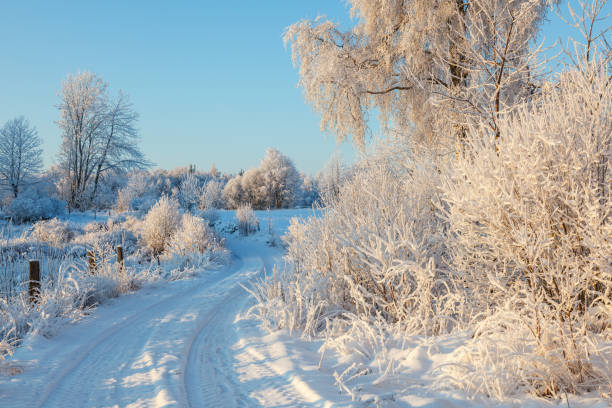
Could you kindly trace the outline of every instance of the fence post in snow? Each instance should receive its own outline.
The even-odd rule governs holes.
[[[40,265],[38,260],[29,260],[29,297],[30,303],[34,303],[40,294]]]
[[[119,266],[120,270],[123,271],[124,267],[124,263],[123,250],[122,246],[117,246],[117,259]]]
[[[87,251],[88,261],[90,274],[93,275],[94,275],[97,268],[95,257],[93,251]]]

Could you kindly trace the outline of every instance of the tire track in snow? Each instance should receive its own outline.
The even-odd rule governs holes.
[[[107,380],[112,380],[114,375],[131,364],[138,361],[143,349],[150,337],[143,336],[142,329],[146,330],[154,320],[162,320],[167,316],[166,312],[174,310],[171,304],[182,303],[187,299],[192,299],[196,293],[204,291],[202,287],[196,283],[204,283],[206,289],[214,288],[222,276],[221,272],[217,272],[215,278],[209,282],[194,281],[195,284],[163,299],[136,312],[121,322],[116,324],[102,332],[94,343],[81,347],[76,353],[76,358],[72,359],[66,367],[53,374],[51,383],[46,387],[36,405],[37,407],[50,406],[67,407],[72,406],[101,405],[102,401],[92,400],[91,390],[100,386],[101,375],[106,367]],[[114,384],[110,384],[104,395],[97,396],[107,399],[111,390],[113,395],[119,396],[118,387],[122,385],[118,381]]]
[[[187,406],[194,408],[198,407],[219,406],[240,408],[265,405],[267,401],[260,401],[255,395],[263,388],[268,395],[275,395],[275,403],[285,406],[303,406],[310,405],[296,387],[294,379],[288,379],[254,356],[249,362],[249,369],[257,371],[260,379],[250,384],[245,384],[239,379],[236,367],[240,362],[236,360],[232,346],[239,340],[234,325],[234,321],[238,313],[244,311],[252,301],[239,284],[248,284],[245,280],[238,281],[222,302],[217,303],[200,322],[192,340],[188,345],[183,373],[183,381]],[[275,261],[272,257],[250,254],[242,268],[250,271],[254,260],[257,264],[258,276],[263,276],[264,270],[271,271]]]

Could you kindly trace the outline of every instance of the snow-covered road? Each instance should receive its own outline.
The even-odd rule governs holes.
[[[233,255],[231,264],[223,270],[206,273],[198,277],[144,289],[138,292],[112,301],[98,308],[85,322],[62,329],[58,336],[48,339],[37,337],[30,339],[15,355],[17,361],[23,361],[24,373],[0,380],[0,407],[111,407],[162,406],[201,407],[285,406],[322,405],[320,398],[292,376],[277,375],[267,358],[244,341],[244,325],[235,324],[237,316],[246,309],[251,301],[242,286],[281,260],[281,252],[256,241],[235,239],[228,242]]]

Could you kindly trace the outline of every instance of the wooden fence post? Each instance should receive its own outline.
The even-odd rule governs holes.
[[[29,297],[30,303],[34,303],[40,295],[40,265],[38,260],[29,260]]]
[[[96,260],[93,251],[87,251],[88,261],[90,274],[93,275],[94,275],[97,269]]]
[[[122,246],[117,246],[117,259],[119,266],[120,270],[123,271],[124,267],[124,261],[123,250]]]

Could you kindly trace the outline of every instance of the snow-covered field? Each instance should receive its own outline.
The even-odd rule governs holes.
[[[257,321],[245,314],[254,302],[245,289],[276,266],[283,270],[283,249],[278,238],[287,230],[291,217],[312,217],[312,210],[257,211],[260,227],[259,233],[244,238],[234,231],[234,211],[220,211],[216,225],[232,255],[229,264],[216,270],[202,271],[190,278],[168,282],[161,280],[132,293],[106,301],[78,323],[65,325],[51,338],[29,334],[10,360],[4,361],[4,372],[0,377],[0,407],[159,407],[163,406],[218,407],[380,406],[385,407],[459,407],[496,405],[486,399],[470,400],[462,393],[440,386],[444,381],[442,370],[448,357],[467,340],[460,334],[436,337],[410,337],[384,345],[384,356],[369,352],[378,345],[350,343],[344,351],[323,351],[324,339],[303,340],[298,334],[285,331],[264,332]],[[557,403],[527,398],[509,402],[506,406],[609,406],[608,401],[571,398]],[[70,219],[76,223],[90,221],[88,217],[81,215]],[[372,372],[386,372],[373,378]]]

